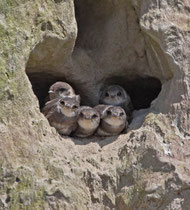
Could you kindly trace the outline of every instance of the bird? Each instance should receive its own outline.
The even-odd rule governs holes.
[[[50,125],[56,129],[60,135],[69,135],[76,129],[77,123],[78,112],[80,105],[78,101],[74,98],[69,97],[65,97],[63,98],[56,98],[46,103],[43,109],[42,108],[42,112],[47,119],[48,119]]]
[[[100,105],[102,104],[95,106],[94,109],[95,109],[99,112],[100,116],[100,123],[96,133],[96,135],[101,136],[112,136],[119,135],[123,130],[127,128],[128,124],[127,120],[126,119],[126,114],[123,108],[122,108],[118,106],[106,105]]]
[[[99,104],[109,105],[118,106],[122,107],[125,111],[127,115],[128,121],[131,118],[133,107],[130,96],[127,94],[123,87],[122,87],[118,85],[112,85],[108,86],[101,92],[99,100]]]
[[[100,116],[97,110],[92,108],[93,107],[85,106],[81,106],[79,109],[77,123],[77,129],[75,130],[73,135],[82,138],[91,136],[95,132],[99,125],[100,121]]]
[[[75,92],[73,88],[68,83],[59,81],[50,86],[49,90],[48,94],[49,92],[49,99],[52,100],[56,98],[73,97],[80,102],[80,96],[75,94]]]

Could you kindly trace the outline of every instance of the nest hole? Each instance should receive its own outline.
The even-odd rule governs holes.
[[[81,95],[82,101],[82,105],[89,105],[93,106],[97,105],[101,87],[114,84],[121,85],[127,92],[130,96],[135,110],[150,108],[152,101],[158,97],[162,87],[163,78],[157,74],[157,69],[152,70],[151,66],[148,62],[143,36],[141,33],[140,27],[136,20],[135,12],[127,12],[132,11],[131,6],[126,3],[126,18],[123,12],[118,13],[121,9],[119,3],[107,4],[107,2],[98,0],[98,4],[92,1],[78,0],[80,1],[74,1],[76,17],[78,28],[78,35],[73,49],[73,54],[65,53],[65,47],[68,47],[66,42],[65,45],[62,40],[50,37],[44,37],[44,40],[35,47],[31,53],[26,69],[27,75],[32,85],[33,91],[39,100],[40,108],[42,108],[47,100],[49,87],[54,83],[58,81],[68,82],[73,87],[77,94]],[[74,64],[77,58],[80,62],[74,66],[64,65],[72,57]],[[88,81],[83,80],[83,75],[89,73]],[[129,23],[128,26],[119,21],[122,18]],[[99,65],[101,69],[95,72]],[[82,52],[84,51],[86,53],[84,58]],[[81,53],[76,50],[83,49]],[[116,32],[121,28],[121,33]],[[79,53],[74,54],[75,50]],[[146,78],[142,75],[148,75]],[[121,43],[117,42],[122,39]],[[97,67],[94,63],[98,63]],[[134,41],[133,37],[136,37]],[[119,14],[119,19],[117,18]],[[126,34],[126,36],[121,35]]]
[[[105,85],[113,85],[113,84],[122,86],[130,96],[131,98],[132,103],[135,110],[144,109],[148,108],[151,106],[151,102],[158,97],[159,94],[161,90],[162,85],[160,80],[156,78],[152,77],[147,77],[143,78],[143,77],[138,76],[132,79],[120,77],[116,77],[110,78],[106,80]]]
[[[130,96],[135,110],[143,109],[151,107],[150,106],[152,101],[157,98],[161,90],[161,83],[159,79],[151,77],[144,78],[140,77],[137,77],[132,80],[125,78],[126,79],[119,77],[113,77],[115,78],[110,78],[105,81],[103,85],[103,87],[109,85],[121,85],[127,92]],[[47,101],[48,99],[48,91],[50,86],[54,83],[58,81],[62,81],[67,82],[75,89],[76,93],[77,94],[81,95],[80,92],[77,92],[77,85],[70,81],[67,81],[65,77],[61,76],[57,76],[45,73],[46,72],[42,72],[38,73],[27,73],[27,74],[32,85],[33,91],[39,100],[40,108],[42,108]],[[86,98],[82,98],[83,104],[84,105],[89,105],[84,103]],[[96,105],[98,104],[93,104]]]

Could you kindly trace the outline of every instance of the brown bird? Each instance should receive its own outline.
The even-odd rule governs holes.
[[[122,108],[118,106],[106,105],[98,105],[95,107],[94,108],[99,112],[100,116],[100,120],[101,118],[100,124],[97,130],[97,135],[102,136],[112,136],[120,134],[128,125],[128,123],[126,120],[126,114],[124,110]]]
[[[42,112],[48,120],[51,126],[54,127],[55,127],[59,134],[64,135],[69,135],[76,129],[77,123],[78,112],[79,106],[79,102],[74,98],[69,97],[65,97],[63,98],[57,98],[50,101],[46,103],[44,109],[43,107]]]
[[[94,131],[95,132],[99,125],[100,121],[100,116],[98,112],[94,109],[88,106],[81,106],[79,109],[78,117],[77,122],[77,128],[74,133],[75,136],[80,137],[87,137],[93,135]]]
[[[80,96],[75,94],[75,92],[73,88],[67,83],[65,82],[59,82],[61,81],[54,83],[50,88],[48,94],[49,92],[49,99],[52,100],[56,98],[63,98],[67,96],[72,97],[76,97],[74,98],[80,102]]]
[[[99,103],[102,104],[109,105],[118,106],[122,107],[125,111],[127,115],[128,118],[130,118],[132,113],[133,108],[132,103],[130,97],[122,87],[118,85],[111,85],[107,87],[102,91],[102,92],[100,96]]]

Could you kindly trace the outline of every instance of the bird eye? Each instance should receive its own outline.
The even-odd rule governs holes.
[[[59,91],[62,92],[64,92],[68,90],[64,88],[60,88]]]
[[[122,112],[121,111],[120,116],[123,116],[125,114]]]
[[[98,117],[95,113],[92,117],[94,119]]]
[[[105,95],[107,97],[110,95],[106,92]]]
[[[71,108],[76,109],[79,107],[75,105]]]
[[[84,116],[82,112],[80,113],[80,117],[83,117]]]
[[[119,92],[118,91],[117,96],[121,96],[121,92]]]
[[[111,111],[107,111],[107,114],[110,115],[111,115]]]

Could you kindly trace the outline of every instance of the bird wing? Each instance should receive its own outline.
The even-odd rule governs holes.
[[[57,102],[61,99],[55,98],[57,99],[54,99],[50,101],[48,101],[45,105],[42,110],[42,112],[46,117],[47,119],[50,115],[51,116],[55,109],[57,105]]]

